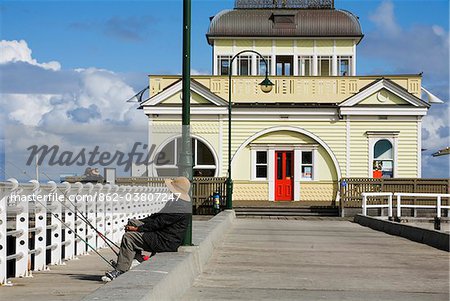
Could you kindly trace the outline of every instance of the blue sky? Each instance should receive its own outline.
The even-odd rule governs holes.
[[[143,114],[122,101],[147,84],[146,74],[176,74],[181,73],[182,1],[0,1],[1,24],[0,39],[8,45],[10,52],[3,52],[0,64],[0,87],[2,95],[2,120],[8,120],[14,126],[21,124],[32,128],[36,126],[55,141],[81,145],[95,136],[87,137],[80,134],[81,129],[103,128],[102,134],[120,128],[134,128],[133,140],[145,134],[147,126]],[[415,73],[424,72],[424,85],[444,100],[449,100],[448,69],[448,59],[449,5],[447,0],[417,1],[353,1],[335,0],[335,7],[351,11],[359,17],[365,37],[358,47],[358,74],[403,73]],[[449,177],[448,157],[431,158],[430,154],[440,148],[449,145],[448,104],[433,107],[424,123],[423,142],[428,151],[424,152],[424,177]],[[235,1],[192,1],[192,73],[211,73],[211,49],[204,38],[209,24],[209,17],[224,9],[231,9]],[[29,117],[23,110],[25,106],[32,112]],[[96,135],[95,139],[104,140],[105,136]]]

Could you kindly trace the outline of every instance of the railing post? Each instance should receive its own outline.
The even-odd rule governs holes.
[[[393,215],[393,194],[391,193],[389,193],[388,200],[388,218],[391,219]]]
[[[441,218],[441,197],[439,194],[437,197],[437,218]]]
[[[112,233],[113,239],[111,239],[115,242],[117,242],[121,239],[119,231],[120,211],[119,213],[120,207],[120,203],[118,199],[117,198],[117,193],[119,189],[119,185],[114,185],[112,188],[112,192],[109,196],[111,199],[113,211],[112,218]]]
[[[49,194],[47,194],[41,189],[37,189],[33,192],[38,201],[35,201],[35,210],[34,214],[35,218],[35,225],[36,231],[34,237],[34,247],[36,251],[34,258],[34,270],[37,271],[45,270],[46,264],[46,243],[47,231],[46,227],[47,219],[47,211],[44,205],[49,200],[47,199],[53,197]]]
[[[362,203],[362,214],[365,216],[367,216],[367,197],[365,193],[362,193],[362,198],[363,196]]]
[[[104,193],[101,193],[101,195],[100,199],[104,202],[105,210],[105,235],[108,239],[113,240],[113,211],[112,202],[109,195],[112,187],[110,184],[105,184],[104,187]]]
[[[99,232],[106,235],[105,232],[105,202],[99,196],[103,188],[103,185],[99,183],[98,182],[95,186],[95,196],[94,200],[95,204],[94,206],[96,214],[96,220],[97,228]],[[99,249],[100,248],[104,247],[105,243],[103,239],[97,235],[96,236],[96,245]]]
[[[7,234],[6,236],[7,228],[7,200],[10,194],[10,192],[7,193],[8,188],[5,187],[0,190],[0,249],[0,284],[6,283],[7,275],[7,264],[6,260],[7,252]]]
[[[86,249],[87,247],[84,241],[86,241],[86,229],[87,225],[85,223],[82,219],[81,215],[86,216],[85,211],[86,205],[84,200],[80,197],[83,187],[83,183],[77,182],[73,185],[76,190],[74,202],[76,210],[75,228],[77,239],[76,237],[75,252],[76,256],[82,255],[86,253]]]
[[[397,194],[397,218],[399,219],[401,216],[401,195],[399,194]]]
[[[74,258],[76,242],[75,232],[76,228],[75,221],[75,215],[76,209],[70,199],[71,184],[64,182],[64,188],[62,197],[61,202],[64,202],[65,210],[64,217],[64,222],[66,226],[65,230],[65,234],[64,255],[65,259],[69,260]]]
[[[29,209],[28,197],[33,193],[27,189],[26,191],[22,190],[18,190],[14,192],[17,198],[19,204],[20,210],[16,217],[16,230],[22,231],[16,235],[16,254],[20,254],[23,255],[15,259],[15,277],[23,277],[27,276],[28,265],[29,237],[29,214],[28,207]],[[23,202],[21,199],[21,193],[23,193],[26,198]]]
[[[51,209],[52,213],[51,218],[50,244],[52,245],[51,249],[50,264],[53,265],[57,265],[61,264],[62,252],[62,206],[60,202],[56,202],[53,204],[51,204]],[[50,181],[49,184],[52,185],[51,190],[52,193],[56,192],[57,187],[55,182]]]
[[[93,183],[85,183],[85,189],[83,190],[82,197],[85,202],[86,206],[86,214],[85,216],[90,223],[97,229],[97,224],[95,206],[95,201],[92,194],[94,187]],[[86,229],[87,234],[86,238],[88,243],[93,249],[97,249],[97,242],[96,238],[97,236],[95,230],[90,226],[86,224],[87,231]]]

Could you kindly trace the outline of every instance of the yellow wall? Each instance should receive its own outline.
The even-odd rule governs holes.
[[[233,121],[232,128],[233,139],[232,142],[232,153],[234,154],[242,143],[256,133],[269,128],[279,126],[286,126],[299,127],[315,134],[327,144],[331,149],[339,162],[342,174],[345,174],[345,164],[346,157],[345,152],[346,148],[345,141],[345,121],[339,121],[334,122],[324,121],[302,121],[280,120],[278,121]],[[224,169],[226,166],[228,158],[227,144],[224,143],[223,147]],[[245,150],[242,155],[244,159],[240,163],[244,164],[246,160],[250,160],[250,155],[245,155]],[[323,161],[319,161],[320,166],[326,166],[331,164],[325,160]],[[227,122],[224,122],[224,137],[227,137]],[[234,173],[234,175],[240,178],[243,178],[245,174],[241,175]],[[233,163],[236,167],[241,165],[236,162]],[[323,158],[326,155],[319,150]],[[243,172],[247,175],[247,170]],[[289,139],[286,143],[289,143]]]
[[[192,91],[191,92],[191,104],[207,104],[210,102],[198,94]],[[180,104],[181,102],[181,92],[177,92],[179,93],[176,93],[170,97],[163,101],[163,104]]]
[[[336,54],[339,55],[348,55],[353,54],[354,50],[353,48],[354,42],[353,40],[337,40],[335,41],[336,49]]]
[[[331,40],[316,40],[316,50],[318,55],[331,55],[333,52],[333,41]]]
[[[369,140],[365,133],[368,131],[400,131],[397,140],[398,146],[397,177],[417,177],[418,157],[417,150],[418,144],[417,121],[405,121],[373,120],[371,121],[351,121],[350,125],[351,129],[350,149],[351,177],[368,177],[369,163]]]
[[[358,105],[370,105],[374,104],[379,105],[408,105],[409,103],[403,99],[391,92],[385,89],[383,89],[379,92],[377,92],[368,97],[359,103]],[[377,97],[378,93],[380,93],[382,90],[382,95],[387,96],[387,98],[384,102],[380,102]]]
[[[257,40],[249,39],[238,39],[234,40],[230,39],[215,39],[215,50],[217,55],[224,54],[229,54],[233,53],[233,46],[236,53],[243,50],[252,50],[254,45],[254,49],[264,55],[268,55],[272,53],[273,49],[273,41],[275,41],[275,53],[279,55],[294,55],[294,39],[255,39]],[[316,39],[316,51],[318,55],[332,55],[335,44],[336,55],[354,55],[354,41],[350,39],[351,40]],[[314,40],[302,39],[296,39],[297,49],[297,55],[313,55],[314,51]]]

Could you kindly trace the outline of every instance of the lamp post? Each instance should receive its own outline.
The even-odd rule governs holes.
[[[232,85],[231,81],[232,77],[232,65],[234,60],[240,55],[247,52],[256,54],[261,58],[265,65],[266,69],[265,75],[265,79],[259,84],[261,89],[263,93],[268,93],[272,90],[273,84],[268,77],[268,64],[265,58],[259,53],[255,51],[251,50],[243,50],[232,57],[229,64],[229,68],[228,103],[228,167],[227,188],[227,192],[226,209],[232,209],[232,195],[233,187],[232,189],[231,168],[231,164],[232,160],[231,155],[231,133],[232,111],[232,104],[231,93]]]

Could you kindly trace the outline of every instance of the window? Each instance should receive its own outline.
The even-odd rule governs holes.
[[[298,74],[300,76],[311,76],[312,74],[312,65],[313,57],[311,56],[300,56],[298,60],[298,69],[299,67]]]
[[[273,25],[273,27],[277,29],[290,28],[295,29],[295,15],[272,15]]]
[[[301,158],[301,179],[304,180],[312,180],[313,178],[313,152],[311,151],[302,151]]]
[[[256,172],[255,174],[257,179],[267,179],[268,169],[267,151],[256,151]]]
[[[276,75],[279,76],[292,76],[293,72],[292,68],[293,64],[293,56],[276,56]]]
[[[266,65],[263,60],[259,57],[257,59],[257,69],[258,67],[257,73],[258,75],[265,76],[266,74]],[[267,63],[268,69],[268,74],[272,73],[271,72],[271,57],[269,56],[263,56]]]
[[[351,63],[352,57],[350,56],[339,56],[337,57],[338,63],[338,75],[341,76],[347,76],[351,75]]]
[[[393,178],[394,164],[394,159],[393,148],[392,144],[389,140],[385,139],[381,139],[376,142],[374,146],[373,153],[373,178]]]
[[[238,70],[237,74],[243,76],[251,75],[252,74],[251,67],[252,63],[251,65],[252,56],[244,55],[242,55],[237,58],[238,64]]]
[[[318,75],[321,76],[330,76],[331,74],[331,63],[332,59],[331,56],[319,56],[318,59]]]
[[[166,144],[159,153],[156,162],[156,170],[158,176],[178,176],[178,166],[182,149],[182,141],[180,137]],[[195,176],[200,176],[211,177],[215,176],[216,170],[216,162],[213,153],[205,143],[196,138],[191,139],[192,148],[193,172]]]
[[[231,56],[219,56],[218,59],[218,75],[229,75],[230,65]]]

